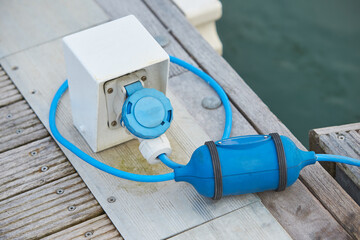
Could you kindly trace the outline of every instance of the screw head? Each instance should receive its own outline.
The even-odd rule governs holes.
[[[111,126],[115,127],[117,125],[117,121],[112,121],[111,124]]]
[[[147,77],[146,76],[142,76],[141,79],[142,81],[146,81],[147,79]]]
[[[73,205],[68,207],[68,211],[73,211],[77,208]]]
[[[107,91],[108,95],[109,94],[113,93],[113,88],[109,88]]]
[[[34,89],[33,88],[30,92],[31,94],[35,94],[37,91]]]
[[[56,193],[60,195],[64,193],[64,190],[60,188],[61,189],[57,189],[56,192]]]
[[[29,154],[31,154],[31,156],[36,156],[37,155],[37,151],[33,151]]]
[[[12,69],[14,71],[18,70],[18,67],[17,66],[13,66]]]
[[[116,200],[117,199],[113,196],[110,197],[106,200],[110,203],[114,203]]]
[[[340,140],[345,140],[345,136],[343,135],[339,135],[338,138]]]
[[[93,232],[89,231],[84,234],[86,236],[84,237],[89,237],[93,235]]]
[[[7,117],[8,119],[12,118],[12,114],[8,114]]]
[[[221,100],[216,96],[208,96],[210,97],[205,97],[202,101],[202,106],[207,109],[216,109],[221,106]]]
[[[46,172],[48,169],[48,167],[46,166],[42,166],[41,169],[42,172]]]
[[[19,134],[23,132],[23,130],[21,129],[17,129],[16,132],[16,134]]]

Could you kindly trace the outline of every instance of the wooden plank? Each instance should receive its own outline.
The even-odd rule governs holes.
[[[10,80],[8,76],[4,70],[2,68],[0,64],[0,108],[2,107],[18,101],[24,98],[22,96],[19,92],[14,86]]]
[[[106,15],[93,1],[83,0],[65,0],[61,1],[41,0],[34,0],[30,2],[26,0],[2,0],[0,6],[0,37],[1,41],[0,48],[0,58],[5,56],[51,40],[55,39],[73,32],[76,32],[82,29],[99,24],[108,20]]]
[[[313,150],[325,153],[348,156],[358,159],[360,159],[360,123],[356,123],[354,124],[350,124],[339,126],[325,128],[315,129],[310,132],[310,146]],[[336,166],[335,170],[335,178],[340,184],[359,205],[360,203],[360,196],[359,192],[360,188],[360,168],[353,166],[344,164],[336,163],[334,167]]]
[[[169,239],[176,240],[199,239],[217,240],[215,239],[278,239],[276,240],[285,239],[291,239],[287,233],[283,231],[276,231],[280,227],[278,222],[274,222],[267,209],[259,202],[257,202],[230,213],[220,218],[214,219],[195,228],[175,236]]]
[[[203,108],[201,104],[203,98],[212,96],[217,97],[217,94],[210,88],[208,84],[191,72],[185,72],[169,79],[169,88],[176,96],[178,100],[187,110],[191,115],[213,140],[221,139],[225,123],[225,111],[223,106],[216,109],[211,110]],[[257,134],[256,132],[236,108],[232,104],[233,118],[232,136]]]
[[[63,149],[65,153],[117,228],[126,239],[149,239],[164,238],[193,227],[254,202],[260,200],[252,194],[225,198],[221,201],[215,201],[201,196],[191,187],[183,183],[176,183],[172,181],[161,183],[140,183],[123,180],[104,173],[82,162],[67,150]],[[48,111],[51,100],[56,90],[66,77],[63,57],[60,41],[54,41],[7,57],[1,60],[1,64],[6,69],[15,64],[19,67],[18,71],[12,72],[10,76],[44,124],[48,127]],[[58,109],[58,125],[60,130],[64,135],[87,153],[98,159],[115,167],[142,174],[150,174],[161,173],[169,171],[163,166],[149,166],[137,150],[138,145],[137,141],[132,141],[97,154],[93,153],[83,139],[72,125],[71,113],[69,103],[69,97],[66,93]],[[186,162],[196,147],[203,144],[208,137],[181,106],[177,104],[175,99],[170,97],[176,113],[174,122],[167,135],[173,147],[173,159],[179,162]],[[106,200],[112,195],[117,201],[110,203]],[[28,89],[36,89],[36,94],[31,94]]]
[[[0,154],[0,201],[43,185],[68,175],[75,173],[75,170],[55,143],[49,136],[17,148],[10,150]],[[41,167],[46,167],[46,171],[41,171]]]
[[[161,38],[163,42],[167,42],[168,44],[164,46],[164,50],[170,54],[172,54],[189,62],[196,65],[194,61],[184,52],[182,48],[179,44],[168,32],[172,30],[166,28],[160,24],[148,8],[138,0],[129,2],[130,1],[119,1],[115,0],[105,1],[97,0],[97,2],[112,19],[120,18],[128,15],[132,15],[136,16],[149,32],[156,39]],[[182,68],[175,65],[171,65],[169,73],[170,77],[178,75],[186,71]],[[154,25],[151,23],[158,23]]]
[[[4,200],[0,201],[0,238],[7,239],[11,239],[28,238],[26,239],[40,238],[76,224],[93,217],[103,214],[103,211],[81,179],[77,174],[73,174],[48,184],[29,191]],[[57,194],[58,189],[65,191],[61,194]]]
[[[71,227],[64,230],[51,235],[41,239],[44,240],[57,240],[70,239],[74,240],[87,239],[111,239],[118,240],[123,239],[119,233],[111,222],[105,214],[101,215],[93,218],[84,222]]]
[[[0,108],[0,116],[4,116],[0,118],[0,153],[5,151],[45,137],[49,135],[47,131],[25,101],[22,100],[20,101]]]
[[[161,21],[163,25],[172,30],[171,33],[181,44],[186,51],[191,53],[194,60],[200,66],[221,84],[228,94],[231,101],[237,108],[247,119],[259,133],[266,134],[271,132],[275,132],[290,137],[300,148],[305,149],[303,145],[298,141],[286,127],[269,109],[221,56],[219,56],[191,25],[187,22],[182,14],[172,3],[165,0],[143,0]],[[300,178],[313,194],[319,199],[322,204],[347,231],[351,235],[353,234],[350,228],[343,224],[351,217],[351,210],[345,208],[341,203],[352,204],[352,200],[348,195],[324,169],[317,162],[315,165],[304,169],[300,174]]]

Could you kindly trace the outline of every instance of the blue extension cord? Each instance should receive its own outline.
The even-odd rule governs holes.
[[[68,81],[66,80],[60,87],[56,93],[52,101],[49,113],[49,121],[50,129],[55,139],[81,159],[93,166],[103,171],[118,177],[130,180],[142,182],[158,182],[172,180],[174,179],[174,172],[160,175],[143,175],[126,172],[112,167],[98,161],[81,150],[62,136],[58,130],[56,124],[56,112],[58,104],[62,96],[68,88]],[[170,56],[170,61],[183,67],[197,75],[209,84],[218,94],[225,108],[225,127],[222,139],[229,138],[232,125],[232,113],[229,100],[225,92],[217,82],[207,74],[199,69],[182,60],[172,56]],[[360,167],[360,161],[348,157],[333,155],[317,154],[317,161],[328,161],[337,162],[354,165]],[[184,166],[174,162],[168,158],[165,154],[161,154],[159,158],[165,165],[173,169]]]
[[[112,167],[101,162],[90,156],[81,150],[62,136],[58,130],[56,124],[56,112],[59,101],[67,89],[68,87],[68,81],[66,80],[57,91],[52,101],[49,113],[49,121],[50,129],[54,138],[65,147],[68,149],[81,159],[93,166],[103,171],[118,177],[130,180],[142,182],[158,182],[172,180],[174,179],[174,172],[160,175],[143,175],[126,172]],[[199,69],[175,57],[170,56],[170,61],[179,65],[191,71],[206,81],[218,94],[224,106],[226,118],[223,138],[227,138],[230,136],[232,121],[232,113],[229,100],[225,92],[218,83],[207,74]],[[168,167],[173,168],[182,167],[183,165],[174,162],[168,158],[165,154],[161,154],[159,157]]]

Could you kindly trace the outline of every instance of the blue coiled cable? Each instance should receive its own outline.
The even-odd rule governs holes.
[[[174,179],[174,172],[160,175],[143,175],[126,172],[110,166],[103,163],[90,156],[81,150],[61,135],[56,126],[56,112],[58,104],[62,96],[68,88],[68,81],[66,80],[60,87],[56,93],[52,101],[49,114],[49,120],[50,130],[57,141],[81,159],[93,166],[103,171],[118,177],[130,180],[142,182],[158,182],[172,180]],[[183,67],[194,73],[206,81],[218,94],[224,106],[226,115],[225,127],[224,131],[223,138],[227,138],[230,136],[232,121],[232,114],[229,100],[225,92],[218,83],[207,74],[199,69],[175,57],[170,56],[170,61]],[[174,162],[168,158],[165,154],[161,154],[159,158],[164,164],[171,168],[183,167],[183,165]]]

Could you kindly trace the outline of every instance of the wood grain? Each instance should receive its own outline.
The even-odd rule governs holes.
[[[6,73],[2,68],[0,64],[0,92],[0,108],[7,105],[18,101],[24,98],[22,96],[19,92],[14,86]]]
[[[360,123],[351,124],[325,128],[315,129],[310,132],[310,145],[312,149],[324,153],[347,156],[358,159],[360,159]],[[360,196],[359,192],[360,188],[360,172],[359,167],[338,163],[336,163],[336,174],[335,178],[340,184],[353,198],[358,203],[357,205],[354,201],[353,204],[343,203],[341,204],[346,204],[343,208],[351,209],[352,213],[344,223],[348,226],[357,238],[360,238],[360,208],[358,205],[360,202]]]
[[[40,238],[76,224],[88,219],[95,217],[103,213],[103,211],[79,176],[77,174],[73,174],[48,184],[4,200],[0,201],[0,237],[6,239],[25,239]],[[62,194],[55,193],[59,189],[65,190]],[[68,210],[71,206],[76,207],[72,210]]]
[[[299,142],[287,128],[269,109],[226,61],[214,51],[211,47],[189,23],[185,19],[181,13],[171,2],[164,0],[143,0],[146,4],[167,28],[172,29],[171,33],[181,44],[185,51],[189,52],[198,65],[218,81],[228,94],[231,101],[259,133],[264,134],[275,132],[290,137],[301,149],[305,149],[303,145]],[[300,175],[300,179],[319,200],[322,204],[347,231],[352,236],[351,228],[342,224],[352,215],[351,210],[345,208],[340,204],[351,205],[353,201],[349,196],[323,168],[318,163],[313,166],[304,169]]]
[[[25,200],[34,198],[31,194],[37,195],[38,191],[34,190],[39,187],[48,188],[53,190],[54,186],[47,183],[49,183],[75,173],[75,170],[51,137],[47,137],[34,141],[13,149],[0,153],[0,202],[31,190],[29,194],[23,194]],[[41,233],[38,232],[38,222],[31,218],[21,228],[36,229],[30,233],[20,230],[14,232],[15,222],[11,223],[8,228],[1,231],[0,238],[16,235],[15,239],[28,239],[28,236],[34,236],[38,237],[54,233],[59,230],[64,229],[58,235],[54,234],[52,238],[59,235],[65,235],[67,239],[72,239],[80,233],[83,232],[82,238],[89,230],[94,238],[112,238],[120,238],[118,232],[105,214],[92,219],[93,212],[88,212],[80,218],[76,216],[72,218],[82,221],[90,218],[91,219],[68,229],[69,221],[58,222],[56,228],[46,230]],[[12,119],[16,122],[22,117],[34,113],[25,102],[21,101],[14,104],[8,105],[7,108],[11,116],[7,115],[1,115],[0,122],[0,137],[5,130],[13,125],[6,126],[6,119]],[[31,208],[32,202],[25,202],[22,207],[15,207],[14,214],[20,213],[27,206]],[[42,216],[48,216],[53,213],[53,208],[51,207],[42,211]],[[5,218],[0,221],[0,227],[8,223],[8,219]],[[12,205],[7,205],[8,209],[2,209],[6,212],[14,206]],[[46,203],[49,198],[51,200],[52,195],[46,195],[49,197],[42,201]],[[89,201],[94,198],[89,193]],[[46,171],[41,170],[42,167],[47,167]],[[8,80],[13,87],[14,90],[15,87],[10,80]],[[2,90],[4,86],[0,86],[0,91]],[[69,222],[71,224],[79,221]]]
[[[0,133],[1,131],[0,140],[0,153],[5,151],[45,137],[49,135],[47,131],[25,101],[21,99],[21,101],[13,103],[4,107],[0,108]]]
[[[34,0],[30,2],[26,0],[2,0],[0,6],[0,37],[1,41],[0,48],[0,58],[5,56],[40,44],[89,27],[107,21],[108,17],[104,13],[93,1],[83,0],[65,0],[61,1],[41,0]]]
[[[278,223],[273,221],[273,220],[267,209],[259,202],[249,205],[218,218],[205,223],[197,227],[175,236],[169,239],[175,240],[200,239],[216,240],[217,239],[278,239],[276,240],[285,239],[292,239],[285,231],[277,231]]]
[[[86,239],[90,239],[94,240],[99,239],[110,239],[119,240],[123,239],[119,233],[111,222],[105,214],[93,218],[84,222],[71,227],[41,239],[44,240],[57,240],[70,239],[75,240]]]
[[[0,154],[0,201],[5,199],[46,184],[53,181],[76,172],[75,170],[50,136],[45,138],[41,139],[11,150],[4,152]],[[41,167],[47,167],[47,171],[41,171]]]

